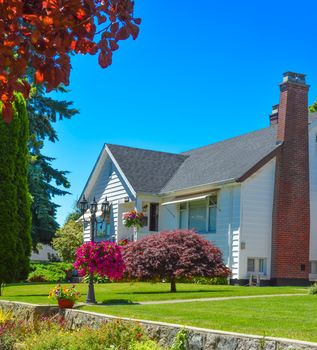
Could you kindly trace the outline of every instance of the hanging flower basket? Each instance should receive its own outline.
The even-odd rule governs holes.
[[[133,210],[128,212],[123,215],[123,223],[125,227],[129,228],[133,227],[137,228],[145,226],[144,225],[144,214],[135,210]]]

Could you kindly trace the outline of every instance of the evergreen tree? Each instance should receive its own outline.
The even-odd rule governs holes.
[[[21,95],[16,95],[16,100],[14,104],[14,115],[11,124],[6,124],[1,119],[0,126],[0,139],[1,143],[0,154],[0,240],[0,285],[24,278],[28,271],[28,260],[30,252],[30,216],[29,205],[30,201],[27,186],[27,175],[28,153],[27,147],[28,133],[28,123],[25,102]]]
[[[50,243],[58,227],[55,217],[58,206],[53,201],[53,197],[68,194],[66,190],[70,185],[66,177],[68,172],[59,170],[52,167],[52,163],[54,158],[43,155],[42,150],[46,139],[52,142],[58,141],[58,136],[52,124],[59,120],[65,118],[69,119],[73,116],[78,113],[77,109],[72,108],[72,102],[55,100],[45,95],[44,87],[40,85],[36,85],[32,90],[32,97],[27,102],[27,108],[30,127],[29,149],[31,156],[29,174],[29,187],[32,198],[32,203],[31,207],[32,213],[32,227],[31,231],[33,247],[35,250],[37,243]],[[68,91],[62,86],[56,90],[63,93]]]
[[[31,238],[30,234],[31,224],[31,214],[30,210],[31,206],[31,198],[28,189],[28,168],[29,162],[28,151],[29,129],[29,124],[24,100],[21,96],[17,96],[18,102],[16,106],[18,122],[19,122],[19,133],[18,146],[16,160],[15,180],[17,191],[17,216],[18,237],[17,248],[20,253],[18,256],[18,264],[19,268],[18,275],[18,280],[22,280],[27,278],[29,271],[29,259],[31,252]]]

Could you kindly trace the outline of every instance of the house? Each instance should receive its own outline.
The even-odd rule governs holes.
[[[90,201],[95,197],[100,204],[106,197],[112,204],[111,218],[97,228],[97,239],[139,239],[146,235],[163,230],[182,228],[193,228],[204,237],[222,249],[225,261],[232,271],[232,281],[245,284],[250,275],[260,275],[263,284],[286,285],[294,284],[303,285],[317,278],[317,113],[308,113],[307,98],[309,86],[305,83],[305,75],[287,71],[280,86],[280,104],[273,106],[269,127],[179,154],[154,151],[110,144],[104,145],[83,192]],[[122,217],[124,213],[135,208],[147,217],[146,225],[135,232],[123,226]],[[84,239],[89,240],[89,224],[85,224]]]

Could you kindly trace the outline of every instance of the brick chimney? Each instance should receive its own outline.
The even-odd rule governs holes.
[[[283,80],[280,86],[280,102],[278,110],[277,137],[277,143],[282,143],[281,147],[276,159],[275,189],[273,211],[272,242],[272,282],[278,285],[307,284],[309,275],[309,254],[310,220],[309,181],[308,127],[308,86],[305,81],[305,75],[291,72],[283,74]]]

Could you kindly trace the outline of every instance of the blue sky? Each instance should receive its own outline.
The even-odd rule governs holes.
[[[317,4],[315,0],[277,0],[213,1],[166,0],[154,1],[136,0],[135,14],[142,18],[141,31],[138,39],[122,42],[120,49],[115,53],[112,66],[104,70],[98,66],[97,57],[85,56],[73,56],[70,93],[60,97],[72,100],[81,113],[70,120],[61,121],[56,124],[60,141],[54,145],[47,140],[44,152],[48,155],[56,157],[55,167],[70,171],[71,195],[55,199],[60,206],[57,219],[61,225],[80,194],[104,142],[171,152],[180,152],[267,126],[271,106],[279,101],[278,84],[281,80],[282,73],[289,70],[307,74],[307,80],[310,85],[310,104],[317,98],[317,77],[316,20]]]

